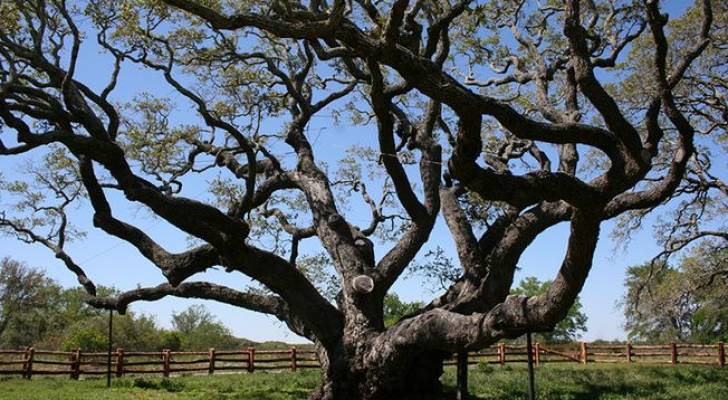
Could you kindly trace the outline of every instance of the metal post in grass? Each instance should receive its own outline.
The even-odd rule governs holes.
[[[464,400],[468,399],[468,355],[467,351],[462,351],[457,353],[457,360],[456,358],[457,370],[456,374],[457,376],[457,400]]]
[[[109,309],[108,332],[108,336],[107,369],[107,388],[111,388],[111,376],[112,372],[111,363],[112,343],[113,321],[113,309]]]
[[[529,398],[529,400],[535,400],[535,387],[534,366],[533,364],[534,362],[531,331],[527,331],[527,350],[528,372]]]

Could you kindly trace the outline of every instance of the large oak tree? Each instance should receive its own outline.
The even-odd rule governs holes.
[[[316,342],[324,380],[313,399],[438,398],[443,360],[453,352],[477,349],[527,331],[548,331],[567,314],[588,276],[603,221],[642,214],[678,196],[697,168],[713,176],[696,155],[696,122],[682,83],[703,77],[693,67],[712,42],[711,0],[697,0],[692,36],[672,46],[665,16],[658,0],[475,1],[339,0],[124,0],[9,0],[0,2],[0,119],[3,125],[0,155],[11,156],[34,152],[45,155],[45,165],[29,166],[34,184],[4,183],[20,203],[3,214],[1,225],[21,239],[48,247],[78,278],[93,305],[124,311],[131,302],[173,296],[209,299],[276,316],[293,331]],[[113,298],[96,297],[94,282],[66,250],[67,241],[79,236],[69,220],[69,207],[81,201],[91,205],[95,227],[136,247],[167,279],[160,286],[137,288]],[[457,251],[457,275],[442,295],[385,328],[383,299],[426,244],[441,239],[429,237],[438,218],[445,220]],[[519,257],[542,232],[559,223],[571,224],[565,257],[547,292],[536,296],[509,296]],[[325,113],[361,123],[377,146],[352,150],[335,172],[318,158],[328,148],[307,131],[313,120]],[[196,123],[175,122],[175,109],[167,100],[144,94],[122,105],[112,99],[120,73],[130,64],[157,73],[179,97],[195,107]],[[136,203],[193,238],[196,245],[181,253],[170,252],[144,231],[113,212],[124,201]],[[107,86],[95,90],[77,75],[83,47],[91,42],[114,60]],[[195,280],[196,275],[217,266],[252,279],[258,286],[248,290]],[[210,190],[214,197],[194,197],[186,190],[192,176],[221,171]],[[370,224],[356,226],[344,205],[356,193],[371,212]],[[642,91],[629,98],[619,86],[620,71],[641,71]],[[319,242],[323,254],[298,254],[301,241]],[[643,52],[626,57],[637,39]]]

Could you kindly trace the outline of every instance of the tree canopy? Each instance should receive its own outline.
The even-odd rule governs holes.
[[[451,352],[475,349],[531,331],[550,331],[567,315],[588,277],[603,222],[618,219],[622,235],[631,233],[648,214],[668,203],[677,215],[664,224],[668,254],[707,237],[726,240],[723,220],[704,225],[709,210],[724,208],[726,191],[711,154],[725,134],[723,73],[726,6],[720,2],[697,0],[679,20],[671,20],[658,0],[475,1],[391,0],[380,1],[134,0],[21,0],[0,2],[0,155],[21,159],[32,154],[43,160],[28,164],[25,176],[4,178],[2,188],[15,207],[1,213],[0,226],[20,239],[47,247],[78,279],[93,306],[125,311],[130,303],[170,296],[209,299],[276,316],[294,332],[317,342],[325,380],[313,399],[437,397],[443,359]],[[67,250],[67,242],[84,238],[69,210],[84,203],[97,229],[134,246],[165,279],[157,286],[135,288],[110,297],[98,294],[94,280]],[[425,247],[432,250],[443,235],[430,236],[439,219],[447,225],[458,261],[430,264],[450,271],[443,293],[391,325],[384,323],[385,296]],[[561,222],[570,226],[565,255],[547,291],[534,296],[510,295],[519,258],[540,234]],[[173,252],[118,211],[130,201],[191,237],[189,249]],[[320,142],[310,128],[318,117],[340,124],[336,134],[345,137],[344,119],[368,138],[330,163],[331,143]],[[119,81],[128,68],[137,68],[162,80],[181,105],[152,92],[130,98],[116,98]],[[77,72],[90,45],[111,61],[106,84],[90,86]],[[217,267],[252,280],[250,287],[232,287],[197,279],[202,272]]]
[[[44,330],[40,321],[38,310],[50,307],[52,302],[51,298],[59,292],[59,288],[40,271],[28,267],[20,262],[4,257],[0,262],[0,345],[13,345],[16,340],[38,336],[30,333],[34,330]]]
[[[87,351],[102,351],[108,348],[108,312],[86,305],[87,295],[81,288],[64,289],[42,271],[6,257],[0,264],[0,333],[0,349],[17,349],[29,346],[52,350],[61,349],[65,350],[80,349]],[[128,312],[124,315],[114,317],[113,346],[139,351],[158,351],[163,349],[200,351],[214,347],[220,349],[239,349],[252,344],[249,340],[234,337],[229,328],[216,320],[204,305],[197,304],[172,315],[171,329],[163,329],[151,315]],[[99,295],[108,296],[118,294],[119,290],[98,286]]]
[[[628,268],[627,291],[623,303],[627,322],[626,327],[632,339],[654,342],[683,342],[712,343],[728,340],[728,276],[724,273],[728,262],[728,250],[723,249],[716,251],[707,243],[694,249],[675,266],[665,265],[654,266],[650,263]]]

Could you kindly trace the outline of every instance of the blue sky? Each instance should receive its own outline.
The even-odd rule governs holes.
[[[649,229],[637,233],[626,247],[610,239],[611,222],[604,224],[592,271],[580,298],[588,318],[586,340],[624,338],[622,313],[617,304],[624,292],[625,267],[648,260],[659,251]],[[87,239],[68,245],[68,251],[96,283],[124,289],[163,283],[162,275],[129,245],[101,233],[91,226],[89,208],[83,207],[73,211],[77,224],[88,233]],[[169,326],[170,314],[195,303],[205,303],[236,335],[254,340],[281,340],[291,342],[301,341],[274,318],[217,303],[173,298],[167,298],[153,303],[135,303],[131,310],[154,315],[161,326]],[[569,226],[561,224],[548,230],[529,247],[520,260],[516,281],[531,275],[543,280],[554,277],[563,257]],[[315,118],[310,127],[310,138],[316,141],[317,157],[332,164],[344,155],[344,150],[352,144],[371,145],[375,136],[374,127],[335,126],[328,118]],[[151,92],[158,96],[170,98],[180,106],[173,116],[176,123],[186,123],[192,108],[165,83],[158,74],[126,63],[113,98],[118,101],[128,100],[140,92]],[[9,256],[45,270],[47,274],[65,286],[77,286],[75,278],[46,248],[21,243],[12,238],[0,237],[0,257]],[[186,237],[163,221],[149,217],[139,206],[124,201],[116,195],[109,195],[119,201],[115,212],[118,217],[134,223],[172,251],[182,251],[187,245]],[[77,77],[96,89],[106,84],[111,66],[109,58],[101,54],[93,43],[83,45]],[[404,300],[427,300],[433,296],[419,279],[403,279],[393,288]],[[219,271],[210,271],[195,279],[207,279],[237,288],[245,286],[249,280],[238,274],[229,274]],[[440,245],[450,254],[454,254],[452,242],[444,223],[440,219],[431,237],[431,246]],[[18,158],[0,158],[0,169],[8,180],[20,177]],[[187,185],[184,193],[192,198],[204,194],[207,185],[199,179]],[[368,214],[361,207],[352,209],[351,223],[366,225]],[[669,9],[673,14],[681,12],[681,2],[672,2]],[[385,250],[378,245],[377,253],[380,258]],[[6,200],[0,197],[0,207],[6,207]]]

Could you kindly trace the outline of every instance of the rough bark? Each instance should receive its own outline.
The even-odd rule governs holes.
[[[8,22],[0,25],[0,121],[18,137],[9,148],[0,140],[0,156],[13,156],[52,146],[63,147],[78,172],[76,192],[47,179],[43,183],[61,204],[49,207],[27,198],[22,207],[32,216],[24,220],[0,213],[0,226],[24,240],[48,247],[79,279],[94,306],[125,311],[130,303],[172,296],[215,300],[277,317],[296,332],[317,342],[325,380],[312,399],[440,399],[442,362],[451,353],[476,349],[531,331],[550,330],[566,314],[588,277],[602,222],[631,210],[649,210],[674,197],[695,152],[695,130],[673,91],[709,42],[712,17],[710,0],[701,0],[703,21],[697,42],[669,66],[665,21],[657,0],[604,13],[614,2],[596,8],[591,1],[567,0],[564,9],[507,3],[489,21],[473,19],[474,1],[443,2],[438,8],[422,1],[277,1],[247,9],[229,9],[214,2],[165,0],[168,9],[142,9],[149,14],[131,40],[115,40],[114,25],[128,18],[111,2],[100,2],[91,26],[99,32],[95,40],[116,60],[109,84],[97,93],[75,76],[83,36],[75,23],[76,14],[64,2],[8,1]],[[110,97],[124,62],[154,71],[180,96],[192,104],[203,130],[222,133],[224,140],[184,137],[187,161],[169,171],[138,169],[124,144],[124,119]],[[358,228],[337,201],[334,181],[319,159],[307,130],[313,118],[336,101],[356,94],[376,127],[377,154],[388,183],[378,204],[359,177],[347,182],[372,211],[369,227]],[[66,209],[86,194],[96,228],[130,244],[167,278],[158,286],[133,289],[114,298],[97,298],[93,282],[65,250],[68,225]],[[250,133],[267,111],[246,127],[222,115],[179,76],[202,65],[226,72],[242,66],[256,76],[230,86],[259,86],[259,93],[278,90],[275,106],[249,102],[243,108],[274,109],[275,118],[289,117],[280,134],[294,165],[281,162],[266,141]],[[428,241],[440,215],[450,231],[464,273],[437,299],[388,328],[384,326],[383,299]],[[656,88],[642,114],[646,135],[598,79],[600,68],[615,68],[619,54],[648,30],[655,44],[653,64]],[[509,295],[520,256],[541,233],[560,222],[571,224],[566,255],[548,293],[530,298]],[[470,23],[481,29],[510,29],[524,54],[511,54],[494,70],[501,77],[482,82],[469,76],[460,81],[450,59],[478,59],[453,46],[453,32],[466,33]],[[140,205],[204,244],[180,253],[169,252],[150,235],[114,214],[108,190],[118,190],[127,201]],[[207,168],[218,168],[236,177],[241,193],[232,194],[227,209],[181,195],[181,177],[196,171],[196,157],[203,154],[216,158]],[[334,267],[340,289],[334,305],[298,266],[298,244],[304,240],[317,240]],[[249,277],[268,291],[248,292],[189,279],[216,266]],[[275,219],[277,233],[291,242],[290,250],[270,249],[251,238],[255,217]],[[185,45],[162,29],[189,19],[215,51]],[[276,197],[288,191],[300,193],[308,216],[303,227],[281,208]],[[370,237],[388,221],[404,221],[385,254],[379,256]],[[586,178],[578,173],[582,146],[604,154],[605,166]],[[504,87],[516,84],[534,96],[520,102],[475,91],[470,87]],[[531,11],[561,39],[553,41],[533,26],[524,29],[519,18]],[[466,207],[476,205],[497,210],[483,217],[486,228],[478,235]],[[634,14],[635,25],[603,33],[598,26],[618,23],[620,13]],[[511,169],[511,162],[532,156],[538,165],[525,171]],[[50,220],[51,235],[36,234],[38,213]],[[336,61],[336,74],[325,78],[315,64]],[[253,52],[236,45],[253,37],[265,43]],[[558,145],[558,161],[553,163],[539,145]],[[397,216],[383,213],[386,201],[397,202]],[[373,290],[359,290],[354,280],[373,281]],[[172,136],[173,128],[154,126],[156,135]],[[670,124],[677,140],[665,143],[666,123]],[[109,173],[102,180],[95,170]]]
[[[442,352],[424,352],[414,349],[399,352],[395,359],[383,363],[375,354],[378,349],[369,349],[365,357],[347,355],[336,352],[327,352],[321,355],[323,361],[323,381],[320,387],[310,396],[311,400],[355,399],[370,400],[398,399],[413,400],[418,399],[429,400],[439,400],[446,397],[439,379],[443,371],[443,361],[449,354]]]

